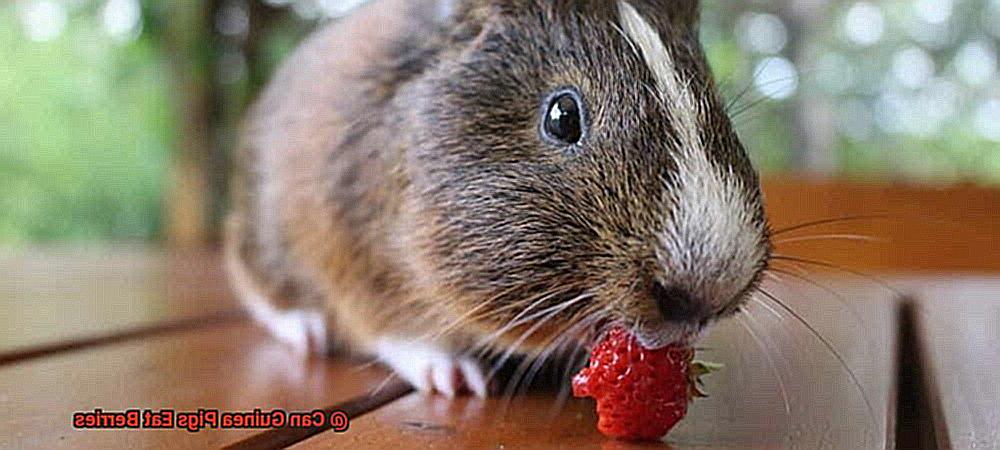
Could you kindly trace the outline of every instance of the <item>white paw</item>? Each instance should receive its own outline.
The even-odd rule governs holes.
[[[480,364],[473,358],[458,356],[442,350],[432,345],[400,339],[382,339],[376,343],[375,350],[380,360],[391,367],[397,374],[419,390],[426,392],[436,391],[450,398],[454,397],[465,389],[480,397],[486,397],[488,388],[486,376]]]
[[[245,308],[257,322],[263,326],[277,339],[291,346],[296,352],[304,356],[310,353],[327,354],[329,347],[325,313],[314,309],[278,309],[264,292],[259,289],[240,259],[230,254],[226,259],[227,268],[234,286]]]
[[[250,304],[250,311],[255,320],[266,328],[274,337],[290,346],[299,354],[306,355],[311,353],[320,354],[327,354],[328,347],[325,316],[320,312],[304,310],[278,310],[265,303]]]

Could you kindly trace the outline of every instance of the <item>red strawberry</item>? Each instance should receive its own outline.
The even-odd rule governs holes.
[[[690,399],[705,396],[700,390],[700,376],[715,370],[719,366],[693,361],[694,350],[688,347],[670,346],[655,350],[643,348],[633,336],[623,329],[615,328],[591,352],[589,366],[581,370],[572,380],[573,394],[578,397],[592,397],[597,400],[598,430],[607,436],[632,440],[659,440],[685,416]]]

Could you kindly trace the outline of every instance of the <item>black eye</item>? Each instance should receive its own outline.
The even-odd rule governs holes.
[[[578,95],[573,92],[565,92],[553,96],[549,102],[546,113],[543,118],[542,129],[544,136],[560,144],[576,144],[582,139],[584,128],[582,106]]]

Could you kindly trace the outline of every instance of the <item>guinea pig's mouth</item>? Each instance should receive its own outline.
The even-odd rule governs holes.
[[[632,327],[632,331],[635,335],[640,344],[647,348],[656,349],[671,345],[690,346],[703,337],[708,327],[706,324],[675,322],[668,322],[655,325]]]
[[[612,315],[594,314],[582,319],[577,318],[569,319],[561,315],[537,320],[529,314],[524,317],[519,316],[499,322],[490,322],[485,328],[490,334],[489,344],[499,344],[516,347],[528,352],[565,346],[592,347],[612,328],[624,328],[636,337],[640,344],[649,349],[657,349],[671,345],[691,346],[703,337],[714,320],[708,320],[699,322],[669,321],[642,322]]]
[[[623,328],[632,333],[643,347],[651,349],[658,349],[669,345],[692,346],[705,335],[710,324],[678,322],[666,322],[668,323],[630,325],[622,321],[606,318],[595,322],[585,329],[574,327],[579,332],[568,340],[588,348],[596,344],[612,328]],[[566,326],[553,323],[539,326],[526,325],[512,328],[501,340],[509,345],[516,345],[523,348],[545,348],[561,337],[565,338]]]
[[[600,322],[591,331],[586,342],[580,342],[584,347],[591,348],[601,340],[610,329],[623,328],[633,334],[642,346],[649,349],[657,349],[671,345],[684,346],[692,346],[705,335],[712,323],[700,323],[672,322],[653,324],[629,324],[628,321],[608,319]]]

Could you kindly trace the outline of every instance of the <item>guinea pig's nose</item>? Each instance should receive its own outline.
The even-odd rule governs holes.
[[[652,296],[657,306],[662,318],[667,321],[680,322],[689,322],[700,321],[702,318],[703,309],[698,300],[687,290],[679,286],[673,285],[664,285],[657,281],[652,284]]]

